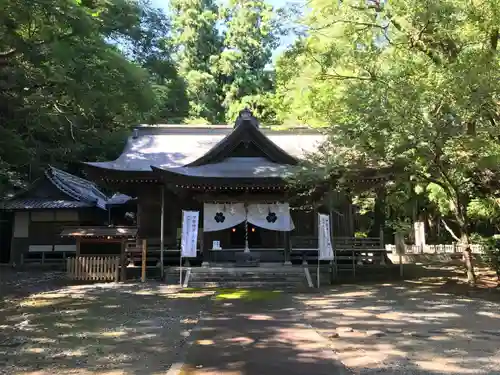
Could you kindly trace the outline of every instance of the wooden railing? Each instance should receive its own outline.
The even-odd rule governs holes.
[[[425,245],[422,246],[418,245],[405,245],[405,254],[449,254],[460,253],[463,251],[462,246],[456,243],[451,244],[447,244]],[[474,244],[470,246],[472,253],[478,254],[482,253],[482,246],[478,244]],[[395,253],[396,249],[395,245],[391,244],[386,244],[386,249]]]
[[[101,281],[118,281],[119,277],[120,259],[119,257],[113,257],[109,256],[105,257],[84,257],[67,258],[67,273],[68,277],[74,280]]]
[[[382,243],[380,238],[376,237],[359,238],[353,237],[333,237],[333,246],[338,250],[367,249],[383,249]],[[318,249],[318,238],[313,236],[291,236],[291,244],[292,250],[299,250]]]

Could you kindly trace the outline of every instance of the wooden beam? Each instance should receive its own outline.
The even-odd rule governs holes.
[[[262,194],[258,193],[248,194],[242,193],[231,195],[225,194],[221,193],[221,194],[214,193],[196,194],[193,196],[195,200],[202,202],[218,201],[235,202],[243,202],[247,201],[251,202],[274,201],[286,201],[287,198],[284,192],[278,192],[274,193],[266,193]]]

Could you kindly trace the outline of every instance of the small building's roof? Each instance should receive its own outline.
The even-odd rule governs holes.
[[[135,200],[136,199],[129,196],[129,195],[118,193],[117,193],[107,200],[106,205],[107,206],[114,206],[123,205],[130,202]]]
[[[46,176],[60,191],[80,202],[85,202],[104,209],[108,198],[97,186],[97,185],[90,181],[76,176],[56,168],[50,166],[46,171]]]
[[[68,227],[64,228],[60,235],[64,237],[97,238],[99,237],[106,238],[127,238],[136,237],[138,231],[137,227],[132,227],[96,226],[92,227]]]
[[[0,210],[12,211],[21,210],[63,209],[72,209],[89,207],[93,207],[94,205],[86,202],[82,202],[71,200],[56,200],[37,198],[27,198],[23,199],[13,199],[0,202]]]
[[[234,131],[235,127],[226,125],[197,126],[193,125],[166,125],[146,126],[142,125],[136,128],[128,140],[123,152],[116,160],[104,162],[90,162],[85,164],[93,167],[119,171],[142,172],[150,172],[152,167],[161,168],[175,168],[185,166],[201,158],[220,143]],[[292,157],[299,159],[303,158],[306,154],[316,151],[319,145],[325,140],[325,136],[316,129],[299,127],[280,130],[268,128],[259,128],[258,131],[263,133],[270,141]]]
[[[72,209],[92,207],[97,207],[102,209],[106,209],[106,205],[111,201],[113,205],[123,204],[132,198],[121,194],[108,198],[105,193],[100,190],[95,183],[63,171],[54,167],[49,166],[45,172],[45,176],[33,183],[29,189],[18,194],[8,200],[0,201],[0,210],[16,211],[16,210],[61,209]]]

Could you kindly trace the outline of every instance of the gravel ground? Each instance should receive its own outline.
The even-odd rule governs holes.
[[[65,273],[60,271],[46,270],[39,270],[35,269],[31,270],[19,270],[6,266],[0,266],[0,302],[5,300],[18,298],[38,292],[48,291],[68,284],[68,280],[64,277]]]
[[[43,287],[27,280],[25,288],[12,281],[7,289],[7,283],[2,284],[3,292],[9,290],[10,299],[0,303],[0,374],[164,374],[179,355],[190,331],[197,323],[201,311],[206,309],[210,299],[206,292],[179,292],[164,285],[155,283],[137,284],[121,284],[111,283],[50,288],[47,281]],[[37,292],[41,287],[44,292]]]
[[[440,374],[500,374],[500,304],[472,298],[454,296],[439,292],[438,286],[416,282],[407,282],[398,284],[340,286],[316,295],[297,296],[304,309],[304,317],[318,332],[330,339],[331,346],[339,360],[355,374],[413,374],[417,375]]]

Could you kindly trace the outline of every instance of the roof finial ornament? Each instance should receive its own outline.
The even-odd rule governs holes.
[[[246,107],[240,111],[238,116],[235,122],[235,127],[241,126],[240,125],[244,122],[249,122],[253,125],[257,127],[259,127],[259,123],[255,117],[253,115],[252,110],[247,107]]]
[[[239,116],[244,119],[249,119],[253,117],[253,114],[251,110],[247,107],[244,108],[244,109],[240,111]]]

